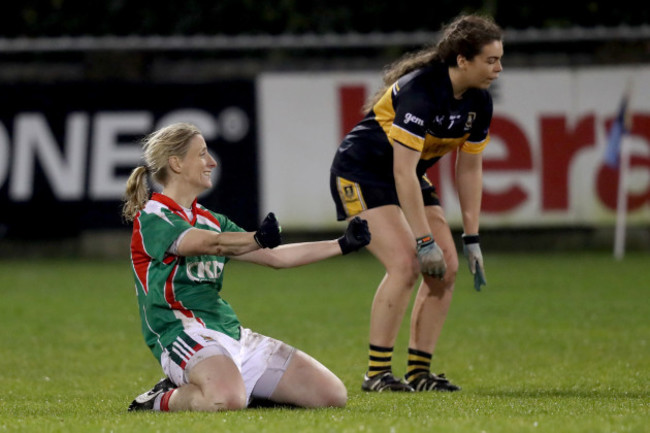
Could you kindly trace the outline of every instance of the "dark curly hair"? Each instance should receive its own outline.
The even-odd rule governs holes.
[[[383,87],[371,98],[365,103],[363,110],[367,113],[396,80],[412,71],[423,67],[434,62],[440,62],[452,67],[457,66],[457,56],[461,55],[471,61],[479,53],[484,46],[494,41],[503,41],[503,31],[490,17],[475,15],[461,15],[445,26],[441,30],[442,35],[438,43],[415,52],[407,54],[388,66],[383,75]]]

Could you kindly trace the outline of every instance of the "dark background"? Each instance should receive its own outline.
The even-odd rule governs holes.
[[[161,0],[126,1],[51,0],[47,1],[24,0],[19,2],[6,2],[0,15],[0,34],[5,37],[29,36],[130,35],[262,34],[303,33],[389,32],[426,30],[434,31],[460,12],[483,12],[492,15],[503,27],[517,29],[555,27],[641,25],[650,21],[650,10],[645,3],[631,0],[606,1],[584,0],[561,1],[557,0],[534,1],[500,0],[479,1],[475,0],[398,1],[302,0],[225,0],[209,2],[198,0],[171,1]]]
[[[252,124],[245,151],[227,155],[228,148],[213,149],[232,171],[232,178],[223,179],[216,195],[201,199],[202,203],[227,215],[248,230],[255,228],[260,219],[258,202],[257,149],[254,79],[263,71],[379,70],[406,52],[423,46],[417,32],[425,34],[426,43],[434,42],[434,33],[460,13],[481,13],[490,15],[506,30],[504,66],[524,68],[646,64],[650,62],[650,8],[635,1],[570,1],[440,0],[436,1],[264,0],[171,1],[167,0],[25,0],[3,4],[0,20],[0,98],[3,102],[0,119],[11,135],[12,114],[31,110],[46,113],[55,134],[66,114],[75,109],[161,109],[177,106],[179,97],[196,98],[197,107],[241,100]],[[97,249],[97,228],[128,228],[119,219],[119,201],[89,201],[60,203],[53,199],[39,172],[34,199],[26,203],[7,202],[7,184],[0,185],[0,256],[14,254],[35,239],[40,252],[49,238],[56,255],[62,251],[62,238],[72,238],[69,253]],[[595,238],[593,228],[570,227],[555,237],[540,231],[535,244],[567,245],[568,236],[580,235],[576,244],[587,245]],[[337,43],[309,46],[313,34],[321,44],[329,35],[360,36],[367,42],[379,34],[383,42],[347,46]],[[30,229],[38,225],[34,211],[43,206],[57,214],[51,218],[62,223],[58,227]],[[192,38],[201,35],[225,36],[223,45],[200,48]],[[164,36],[162,46],[130,45],[132,36],[140,36],[151,42],[151,37]],[[96,89],[101,95],[94,105],[83,99],[83,88]],[[63,110],[42,104],[42,96],[53,96],[59,108],[66,99],[69,106]],[[260,45],[237,45],[248,36],[259,37]],[[178,86],[172,98],[153,89]],[[282,46],[283,36],[290,36],[293,46]],[[85,247],[84,229],[93,232]],[[106,47],[101,45],[115,36],[115,44]],[[237,155],[245,154],[247,159],[235,161]],[[118,238],[110,231],[106,241]],[[15,240],[10,248],[4,247],[9,239]],[[129,248],[118,244],[117,251],[125,251]],[[185,45],[180,49],[172,44],[179,41]],[[64,93],[66,86],[72,87],[73,93]],[[56,142],[63,143],[59,132]]]
[[[71,112],[80,111],[92,115],[99,111],[146,111],[151,113],[155,122],[162,116],[175,109],[187,107],[218,115],[225,107],[237,107],[247,114],[249,125],[248,133],[236,144],[220,138],[208,142],[211,151],[222,162],[219,167],[219,185],[201,198],[201,203],[210,209],[226,214],[242,227],[252,231],[258,226],[258,195],[256,127],[254,84],[249,80],[222,81],[217,83],[199,84],[104,83],[100,85],[86,82],[47,84],[26,84],[0,85],[0,92],[4,103],[0,111],[0,121],[7,129],[8,135],[12,135],[13,116],[20,112],[37,112],[45,115],[58,146],[65,142],[64,132],[65,119]],[[61,201],[55,197],[41,165],[36,163],[32,196],[26,201],[9,200],[9,175],[0,188],[0,237],[29,240],[64,238],[78,236],[82,231],[128,227],[121,219],[121,200],[92,200],[86,192],[81,200]],[[144,136],[120,136],[120,142],[137,143]],[[116,168],[120,175],[128,175],[133,167]],[[86,173],[86,183],[90,174]]]

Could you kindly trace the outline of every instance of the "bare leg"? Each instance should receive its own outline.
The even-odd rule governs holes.
[[[385,347],[393,347],[403,318],[409,303],[412,291],[420,273],[415,251],[415,241],[412,233],[401,210],[396,206],[384,206],[364,211],[360,216],[368,221],[369,227],[372,234],[372,240],[367,249],[386,267],[386,273],[376,292],[372,305],[370,323],[370,344]]]
[[[288,403],[303,407],[313,408],[322,407],[344,407],[347,401],[347,391],[341,380],[328,369],[315,359],[301,351],[296,350],[282,378],[271,396],[271,400],[278,403]]]
[[[303,407],[344,407],[348,397],[348,393],[340,379],[323,365],[315,359],[300,350],[296,350],[292,357],[288,367],[271,396],[271,400],[278,403],[288,403]]]
[[[447,267],[447,271],[443,280],[427,276],[423,278],[416,297],[411,317],[409,347],[429,353],[433,353],[445,321],[451,302],[458,265],[458,258],[452,235],[441,208],[437,206],[429,206],[425,208],[434,239],[439,245],[443,251]]]
[[[169,400],[169,411],[211,411],[236,410],[245,408],[247,403],[245,386],[239,370],[229,357],[221,355],[206,358],[191,369],[189,376],[189,383],[176,389]]]

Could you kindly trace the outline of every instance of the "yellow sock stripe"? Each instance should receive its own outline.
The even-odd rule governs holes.
[[[417,365],[408,365],[407,368],[407,372],[410,373],[414,371],[422,371],[424,372],[429,371],[428,367]]]
[[[408,357],[408,362],[415,361],[430,363],[432,358],[430,357],[421,356],[412,354],[409,354]]]
[[[369,351],[369,355],[370,357],[379,358],[392,358],[393,351],[379,351],[370,349]]]

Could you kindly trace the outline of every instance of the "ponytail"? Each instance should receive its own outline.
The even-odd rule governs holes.
[[[127,181],[123,204],[122,214],[124,219],[128,222],[133,222],[137,214],[143,209],[145,204],[149,198],[149,189],[147,183],[147,168],[144,166],[137,166],[132,172]]]

